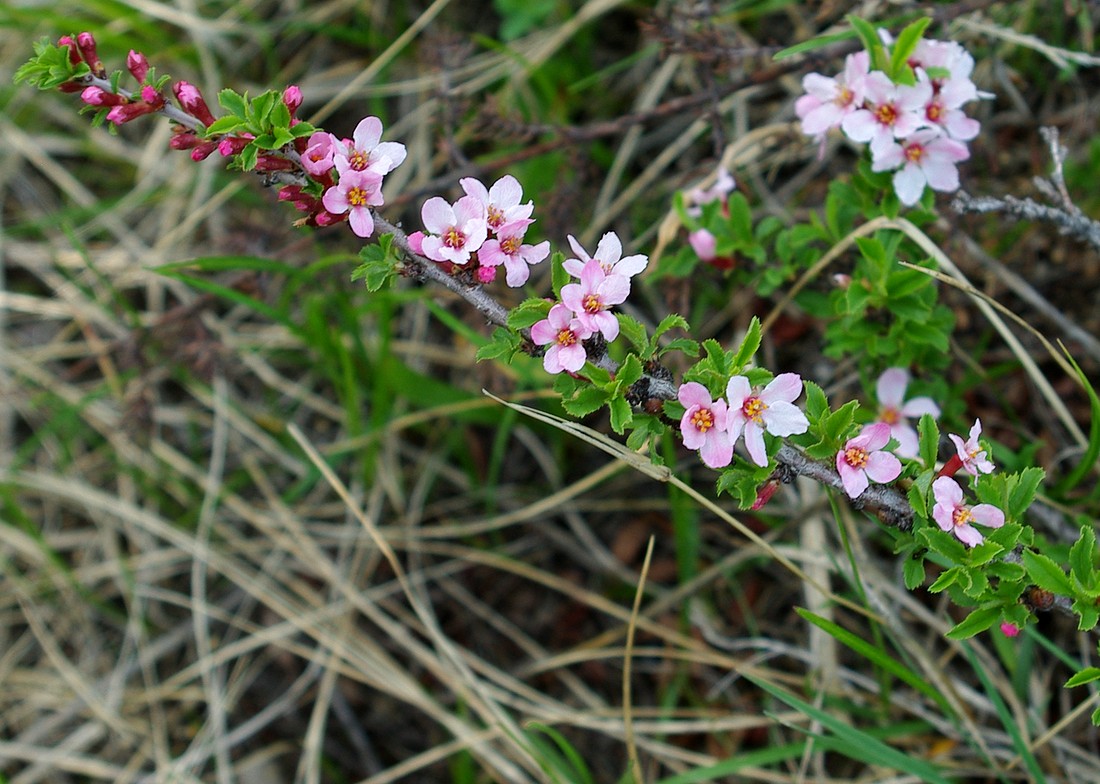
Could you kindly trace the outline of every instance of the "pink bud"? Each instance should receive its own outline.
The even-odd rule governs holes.
[[[480,283],[485,284],[491,283],[495,279],[497,270],[496,266],[479,266],[476,272],[477,279]]]
[[[1019,635],[1022,630],[1014,624],[1007,622],[1003,622],[1000,627],[1002,632],[1008,637],[1013,638]]]
[[[416,231],[407,236],[408,243],[412,251],[418,255],[423,255],[422,245],[425,235],[422,231]]]
[[[173,92],[182,109],[192,115],[206,126],[212,125],[215,120],[200,92],[195,86],[185,81],[179,81],[173,85]]]
[[[301,105],[303,100],[303,96],[300,88],[296,85],[290,85],[284,90],[282,98],[290,113],[292,118]]]
[[[59,38],[57,42],[57,46],[67,46],[69,50],[69,57],[70,63],[74,65],[79,64],[82,60],[80,53],[75,40],[70,35],[66,35]]]
[[[127,102],[125,98],[119,95],[111,93],[97,86],[89,86],[82,91],[81,96],[81,100],[88,105],[97,106],[117,106]]]
[[[218,146],[218,151],[222,156],[227,157],[238,154],[250,143],[251,137],[246,138],[243,136],[226,136],[219,141]]]
[[[217,148],[217,144],[213,142],[204,142],[192,148],[190,155],[191,159],[196,162],[204,160],[212,154]]]
[[[118,125],[128,122],[138,117],[153,113],[157,111],[159,107],[149,103],[143,101],[123,104],[115,106],[109,111],[106,117],[107,120]]]
[[[688,236],[689,243],[699,258],[705,262],[713,260],[716,256],[717,239],[708,229],[701,229],[691,232]]]
[[[140,83],[144,83],[149,69],[149,64],[146,57],[143,54],[131,49],[128,54],[127,59],[127,67],[134,79]]]
[[[107,75],[105,69],[98,57],[96,43],[93,35],[89,32],[82,32],[77,35],[76,42],[82,57],[96,77],[104,78]]]
[[[258,172],[290,171],[296,169],[296,165],[287,159],[271,155],[262,154],[258,156],[254,170]]]

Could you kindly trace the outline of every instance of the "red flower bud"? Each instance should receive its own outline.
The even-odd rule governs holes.
[[[83,59],[88,65],[94,75],[101,78],[106,78],[106,70],[98,57],[96,43],[93,35],[89,32],[82,32],[77,35],[76,42]]]
[[[149,69],[149,64],[147,59],[143,54],[131,49],[127,57],[127,67],[134,78],[140,83],[144,83]]]
[[[127,103],[115,106],[108,112],[106,119],[109,121],[118,125],[128,122],[138,117],[154,113],[161,107],[142,101],[137,102]]]
[[[69,50],[69,59],[71,64],[76,65],[83,61],[75,41],[71,36],[65,35],[58,39],[57,46],[67,46]]]
[[[128,102],[123,96],[111,93],[97,86],[89,86],[82,91],[81,96],[81,100],[88,105],[97,106],[119,106]]]
[[[227,136],[221,139],[218,145],[218,150],[221,155],[227,157],[238,154],[250,143],[252,139],[251,135],[243,136]]]
[[[259,155],[256,162],[255,171],[262,172],[288,171],[297,169],[296,165],[287,159],[271,155]]]
[[[212,125],[215,120],[200,92],[194,85],[184,81],[173,84],[173,91],[181,107],[186,112],[192,115],[206,126]]]
[[[303,96],[299,87],[295,85],[290,85],[283,92],[282,100],[287,107],[292,118],[301,105],[303,100]]]

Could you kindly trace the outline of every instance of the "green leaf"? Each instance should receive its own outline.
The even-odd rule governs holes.
[[[204,133],[206,137],[234,132],[245,127],[244,121],[240,118],[232,114],[228,114],[215,120],[211,125],[206,128]]]
[[[620,332],[631,344],[637,351],[645,351],[649,346],[649,342],[645,327],[636,319],[624,313],[618,312],[614,314],[619,324],[620,328]]]
[[[962,621],[946,633],[946,637],[957,640],[969,638],[989,628],[1000,619],[1003,609],[999,606],[987,606],[973,611]]]
[[[625,432],[626,427],[629,426],[633,418],[633,412],[628,402],[622,397],[617,397],[610,400],[609,404],[610,414],[610,424],[615,433],[621,435]]]
[[[494,331],[489,341],[478,349],[475,355],[476,361],[495,359],[509,361],[520,348],[520,339],[515,333],[503,327],[498,326]]]
[[[1010,488],[1006,512],[1010,519],[1021,519],[1032,502],[1038,489],[1045,477],[1045,471],[1037,467],[1028,467],[1018,473],[1018,480],[1015,485]]]
[[[907,497],[916,514],[921,517],[926,519],[929,517],[929,513],[926,500],[934,477],[934,470],[928,470],[920,474],[909,488],[907,492]]]
[[[937,593],[941,592],[958,581],[961,573],[960,567],[951,567],[943,572],[933,583],[928,589],[930,593]]]
[[[510,311],[507,317],[507,326],[511,329],[517,331],[529,328],[536,323],[546,318],[551,306],[549,302],[540,298],[532,298],[524,301]]]
[[[552,255],[550,260],[551,264],[551,279],[552,289],[556,298],[560,299],[560,292],[562,287],[570,282],[572,278],[563,266],[566,257],[559,251],[555,251]]]
[[[636,354],[628,354],[620,365],[615,377],[615,388],[625,394],[626,390],[640,379],[643,373],[643,368],[640,360]]]
[[[850,39],[855,35],[854,31],[845,31],[843,32],[820,36],[784,49],[775,54],[772,59],[779,61],[793,56],[825,47],[831,44]]]
[[[890,67],[887,73],[896,83],[901,74],[907,70],[912,74],[908,61],[918,45],[925,30],[931,22],[931,17],[923,17],[906,26],[897,37],[891,49]]]
[[[903,563],[903,577],[906,588],[911,591],[922,585],[926,578],[926,573],[924,559],[915,555],[906,559]]]
[[[1100,668],[1090,666],[1083,669],[1066,681],[1063,688],[1071,688],[1100,680]]]
[[[1095,587],[1098,575],[1095,566],[1096,537],[1094,527],[1090,524],[1085,524],[1080,530],[1079,538],[1070,549],[1069,558],[1071,573],[1082,587],[1089,590]]]
[[[687,338],[678,338],[671,341],[659,350],[659,357],[667,353],[673,351],[679,351],[690,357],[694,358],[698,356],[700,347],[698,342]]]
[[[380,236],[377,243],[366,246],[361,249],[359,255],[362,263],[352,272],[352,280],[364,279],[367,289],[371,292],[378,292],[396,273],[396,256],[393,249],[393,234],[385,234]]]
[[[1054,560],[1047,556],[1030,550],[1022,550],[1022,561],[1030,580],[1036,585],[1045,590],[1050,591],[1056,594],[1069,595],[1073,594],[1073,587],[1068,577],[1062,569]]]
[[[758,317],[753,316],[751,320],[745,336],[734,356],[731,369],[731,374],[741,373],[743,369],[751,360],[759,348],[762,340],[761,324]]]
[[[849,14],[844,18],[852,25],[870,56],[870,70],[876,70],[887,71],[889,67],[884,48],[874,27],[869,23],[855,15]]]
[[[227,88],[220,91],[218,95],[218,102],[228,113],[237,117],[242,120],[246,120],[247,110],[247,97]]]
[[[812,423],[816,423],[829,412],[829,408],[826,395],[820,386],[811,381],[804,381],[804,390],[806,399],[805,406],[805,413],[808,419]]]
[[[918,422],[919,448],[920,457],[926,469],[934,469],[938,452],[939,436],[939,430],[935,420],[930,414],[923,414]]]
[[[236,160],[243,171],[250,171],[255,168],[260,148],[253,143],[249,143],[241,151],[236,158]]]
[[[584,417],[602,407],[607,403],[609,396],[604,389],[590,385],[586,385],[579,388],[571,398],[562,398],[562,406],[569,415],[578,418]]]

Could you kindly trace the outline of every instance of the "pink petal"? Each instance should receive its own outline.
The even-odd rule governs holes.
[[[932,515],[934,520],[942,531],[949,532],[954,528],[954,522],[953,518],[954,512],[954,506],[937,503],[933,509]]]
[[[562,287],[560,294],[561,302],[574,313],[579,313],[584,312],[584,306],[583,302],[584,296],[583,288],[581,284],[568,284]]]
[[[504,254],[501,254],[505,257],[506,279],[507,286],[515,288],[524,285],[529,278],[530,270],[529,266],[523,258],[515,259]]]
[[[767,431],[777,436],[786,436],[803,433],[808,429],[808,422],[801,410],[792,404],[782,401],[777,401],[769,405],[762,415]]]
[[[768,465],[768,458],[764,441],[762,428],[753,421],[749,421],[745,423],[744,429],[745,445],[753,461],[759,466],[763,467]]]
[[[894,174],[893,179],[894,188],[901,203],[910,206],[915,205],[923,193],[926,182],[924,171],[917,165],[910,163]]]
[[[929,157],[922,168],[929,184],[934,190],[942,192],[950,192],[959,189],[959,177],[957,167],[953,161],[941,158],[940,159]]]
[[[900,475],[902,468],[900,461],[893,455],[887,452],[877,451],[869,454],[865,472],[870,479],[878,483],[888,483],[894,481]]]
[[[981,533],[971,525],[963,525],[954,527],[954,533],[959,540],[970,547],[975,547],[983,541],[983,537]]]
[[[322,203],[326,210],[334,214],[342,214],[347,211],[349,207],[346,196],[346,193],[337,186],[327,189],[322,198]]]
[[[422,220],[425,226],[432,234],[442,234],[457,224],[454,211],[450,204],[441,197],[435,196],[428,199],[422,207]]]
[[[891,437],[890,426],[885,423],[874,423],[863,428],[855,441],[860,441],[857,445],[871,452],[882,449],[889,441]]]
[[[621,258],[614,266],[612,273],[629,278],[643,271],[648,264],[648,256],[641,254],[637,254]]]
[[[944,476],[936,479],[933,483],[932,487],[935,500],[937,504],[951,507],[952,509],[957,508],[962,505],[963,497],[963,492],[961,487],[954,479]]]
[[[619,261],[622,251],[622,246],[620,241],[615,232],[608,232],[603,235],[598,244],[594,257],[599,259],[602,265],[608,267],[612,266]]]
[[[489,201],[501,209],[517,206],[522,196],[522,187],[516,178],[511,175],[505,175],[495,182],[488,191]]]
[[[383,127],[379,118],[370,116],[363,119],[358,123],[353,135],[353,139],[357,150],[366,151],[373,150],[377,145],[380,139],[382,133]]]
[[[349,222],[353,231],[357,236],[365,238],[370,237],[373,232],[374,226],[374,221],[370,210],[364,207],[359,207],[351,209],[349,217]]]
[[[895,451],[898,456],[912,459],[917,457],[919,453],[919,439],[917,431],[912,427],[907,424],[901,423],[891,426],[891,436],[897,440],[899,445]]]
[[[728,381],[726,389],[726,397],[729,403],[730,408],[740,411],[744,403],[745,399],[751,395],[751,386],[747,378],[743,376],[734,376]]]
[[[488,204],[489,200],[489,193],[484,184],[475,178],[471,177],[459,179],[460,185],[466,194],[476,199],[483,204]]]
[[[880,404],[885,407],[901,408],[907,386],[909,382],[909,374],[904,368],[890,368],[882,373],[876,384],[876,395]]]
[[[795,373],[784,373],[775,377],[764,389],[760,396],[762,400],[770,406],[775,402],[780,401],[791,403],[801,394],[803,385],[801,377]]]
[[[700,451],[700,457],[707,466],[713,468],[721,468],[729,465],[732,460],[733,452],[733,445],[725,431],[713,430],[708,433]]]
[[[940,409],[930,397],[922,396],[911,399],[906,402],[900,407],[900,412],[903,416],[911,418],[918,418],[924,414],[929,414],[937,419],[940,415]]]
[[[631,288],[630,279],[617,274],[608,276],[598,285],[597,290],[606,305],[612,305],[619,304],[625,301],[629,295]]]
[[[554,341],[558,333],[558,329],[551,325],[548,318],[534,324],[531,328],[531,338],[533,342],[539,345],[545,345]]]
[[[567,237],[569,244],[576,256],[580,261],[585,262],[591,258],[587,252],[572,235],[568,235]]]
[[[992,528],[998,528],[1004,525],[1005,521],[1005,517],[1002,510],[992,505],[986,504],[978,504],[970,509],[974,521],[981,525]]]
[[[845,458],[843,451],[837,454],[836,466],[846,493],[849,497],[855,499],[866,490],[869,483],[867,477],[864,472],[850,465]]]

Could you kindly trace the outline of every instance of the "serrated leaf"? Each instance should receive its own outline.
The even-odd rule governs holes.
[[[506,328],[497,326],[494,331],[489,342],[478,348],[474,358],[478,361],[495,359],[508,361],[519,349],[520,342],[519,337]]]
[[[903,564],[903,577],[906,588],[911,591],[922,585],[926,578],[926,572],[923,558],[911,557],[905,560]]]
[[[947,632],[946,637],[957,640],[966,639],[988,629],[999,620],[1002,614],[1002,609],[998,606],[991,606],[974,610],[961,622]]]
[[[615,380],[615,387],[624,394],[628,388],[638,381],[643,376],[643,368],[640,360],[636,354],[628,354],[623,361],[616,373]]]
[[[586,416],[604,406],[608,399],[607,391],[597,387],[587,385],[582,387],[570,398],[562,398],[562,405],[565,411],[572,416],[578,418]]]
[[[921,475],[909,488],[907,492],[907,498],[916,515],[922,518],[928,519],[929,514],[926,502],[927,495],[932,479],[932,472],[930,471]]]
[[[1095,560],[1096,538],[1095,531],[1090,523],[1081,527],[1079,538],[1070,549],[1069,560],[1072,574],[1087,591],[1097,583],[1097,572],[1095,568]]]
[[[244,122],[237,116],[230,114],[217,119],[217,120],[205,129],[205,136],[210,137],[210,136],[234,132],[244,127]]]
[[[682,316],[678,314],[670,314],[662,319],[655,329],[654,334],[654,338],[658,338],[668,331],[675,328],[679,328],[685,331],[690,331],[689,325],[686,319]]]
[[[221,90],[218,94],[218,103],[229,113],[243,120],[246,118],[247,102],[246,96],[239,94],[228,88]]]
[[[1072,609],[1079,615],[1078,628],[1079,631],[1090,631],[1095,628],[1100,618],[1100,608],[1096,607],[1095,600],[1090,599],[1086,602],[1078,601],[1074,602]]]
[[[748,327],[746,334],[734,356],[730,370],[733,374],[740,373],[748,365],[759,348],[762,340],[762,331],[759,317],[753,316]]]
[[[507,317],[507,326],[511,329],[517,331],[529,328],[534,324],[546,318],[552,304],[536,297],[524,301],[510,311]]]
[[[624,313],[618,312],[614,314],[620,326],[620,333],[637,351],[645,351],[649,346],[649,342],[645,327],[636,319]]]
[[[1072,585],[1068,577],[1054,560],[1047,556],[1031,550],[1023,550],[1022,555],[1022,562],[1028,574],[1030,580],[1036,585],[1045,590],[1050,591],[1056,594],[1069,595],[1073,593]]]
[[[952,567],[943,572],[933,583],[928,589],[930,593],[937,593],[941,592],[958,581],[961,573],[960,567]]]
[[[1010,490],[1008,499],[1006,512],[1010,519],[1020,519],[1032,502],[1039,487],[1045,477],[1045,471],[1037,467],[1028,467],[1019,472],[1017,482]]]
[[[235,158],[243,171],[250,171],[255,168],[260,148],[253,143],[248,143]]]
[[[660,349],[659,355],[663,356],[665,354],[672,351],[679,351],[690,357],[694,358],[699,355],[700,346],[698,342],[687,338],[678,338],[671,341]]]
[[[1093,682],[1100,679],[1100,668],[1090,666],[1083,669],[1078,672],[1066,681],[1063,688],[1071,688]]]
[[[804,381],[803,387],[805,395],[805,413],[809,421],[812,423],[819,421],[829,410],[827,398],[822,388],[812,381]]]
[[[610,418],[610,424],[615,433],[621,435],[625,432],[626,427],[631,424],[633,417],[633,412],[628,402],[622,397],[616,397],[609,400]]]
[[[923,414],[918,422],[919,452],[923,465],[927,469],[935,468],[940,434],[935,419],[929,414]]]
[[[827,417],[822,427],[824,435],[835,442],[841,442],[853,423],[855,413],[859,406],[858,400],[848,402]]]

